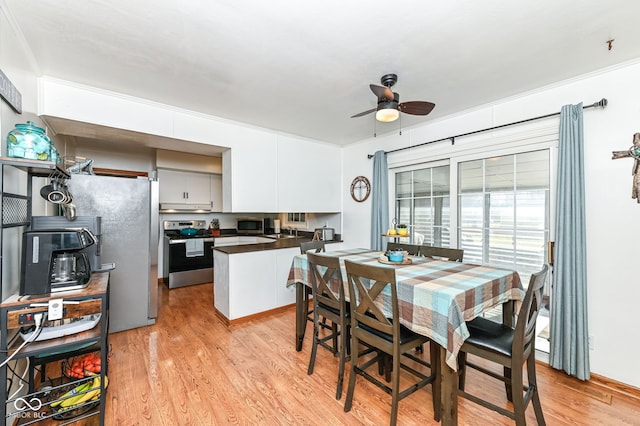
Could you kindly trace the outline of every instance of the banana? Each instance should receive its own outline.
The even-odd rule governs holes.
[[[99,399],[101,392],[101,379],[100,375],[96,375],[92,382],[87,382],[90,384],[88,388],[85,389],[86,392],[81,394],[67,400],[62,401],[61,407],[61,411],[72,409],[81,405],[89,401],[94,401]],[[105,390],[108,384],[108,379],[106,375],[105,377],[104,386]],[[66,402],[69,400],[68,404]]]
[[[100,397],[100,392],[99,392],[90,399],[93,401],[98,400]],[[108,385],[108,377],[106,376],[105,375],[104,386],[105,391]]]
[[[91,381],[87,381],[77,386],[60,397],[60,399],[51,403],[50,406],[55,407],[59,405],[64,405],[62,404],[68,405],[67,401],[71,400],[83,395],[85,395],[81,393],[91,389],[92,383]],[[80,393],[82,395],[77,395]]]
[[[78,399],[74,401],[73,406],[77,406],[82,404],[90,400],[96,396],[100,394],[100,376],[96,376],[92,383],[92,387]]]

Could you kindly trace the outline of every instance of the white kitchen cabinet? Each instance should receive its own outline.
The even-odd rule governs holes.
[[[278,136],[277,164],[278,174],[278,207],[281,212],[341,212],[341,153],[338,147],[321,144],[284,136]]]
[[[219,174],[213,174],[210,176],[211,180],[211,192],[210,196],[211,204],[211,212],[223,212],[222,193],[222,176]]]
[[[223,182],[223,211],[236,213],[247,212],[279,212],[277,201],[277,143],[275,135],[264,132],[256,131],[246,135],[248,144],[235,146],[231,149],[224,152],[222,158]]]
[[[214,250],[214,301],[215,309],[230,321],[291,305],[295,303],[295,286],[286,287],[287,280],[293,257],[301,252],[298,247],[284,249],[268,250],[230,254]]]
[[[211,175],[203,173],[196,173],[172,170],[158,169],[159,193],[159,200],[161,205],[187,205],[194,208],[210,210],[211,206]]]

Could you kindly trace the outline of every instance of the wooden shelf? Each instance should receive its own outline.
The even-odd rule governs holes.
[[[394,234],[384,234],[384,233],[380,236],[391,238],[410,238],[410,235],[408,234],[404,235]]]

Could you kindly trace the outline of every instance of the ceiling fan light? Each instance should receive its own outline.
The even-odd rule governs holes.
[[[376,113],[376,120],[380,121],[381,122],[391,122],[396,120],[399,116],[399,110],[395,108],[385,108],[383,109],[379,109]]]

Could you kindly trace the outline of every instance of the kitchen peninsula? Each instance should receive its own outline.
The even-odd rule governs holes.
[[[222,246],[215,245],[214,254],[214,304],[217,315],[229,325],[248,319],[259,314],[285,308],[295,303],[295,286],[287,288],[286,284],[293,257],[300,253],[299,243],[312,239],[308,237],[275,238],[269,242]],[[341,246],[340,241],[333,241],[331,247],[337,249]]]

